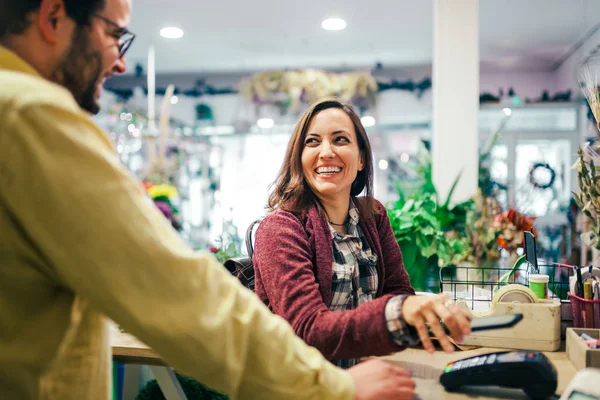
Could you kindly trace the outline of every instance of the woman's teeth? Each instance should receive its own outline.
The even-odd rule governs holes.
[[[336,173],[341,172],[342,169],[338,167],[319,167],[321,168],[317,168],[316,172],[319,174],[332,174]]]

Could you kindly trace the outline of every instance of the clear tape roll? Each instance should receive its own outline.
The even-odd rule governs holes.
[[[492,303],[492,309],[495,304],[500,302],[505,303],[511,303],[515,302],[522,303],[537,303],[538,299],[532,290],[527,287],[520,285],[516,284],[512,284],[504,287],[499,290],[494,296]]]

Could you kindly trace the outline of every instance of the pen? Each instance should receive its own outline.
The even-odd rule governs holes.
[[[582,280],[581,269],[580,267],[575,265],[574,268],[576,272],[576,276],[575,291],[576,291],[575,295],[579,297],[583,297],[584,293],[583,292],[583,284]]]

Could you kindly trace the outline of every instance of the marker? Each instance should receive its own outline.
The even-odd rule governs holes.
[[[589,300],[591,300],[593,297],[592,285],[592,281],[590,280],[586,280],[584,283],[584,299]]]

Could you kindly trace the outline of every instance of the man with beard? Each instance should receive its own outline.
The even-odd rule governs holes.
[[[131,0],[0,0],[0,398],[27,400],[109,399],[111,355],[106,315],[145,342],[181,372],[235,398],[286,399],[390,399],[413,398],[406,371],[379,361],[368,361],[345,372],[332,366],[314,349],[306,346],[283,320],[272,315],[253,293],[243,288],[212,256],[192,252],[147,199],[140,184],[131,179],[116,157],[106,136],[87,117],[99,110],[98,100],[104,79],[125,71],[124,55],[135,36],[126,29],[130,17]]]

